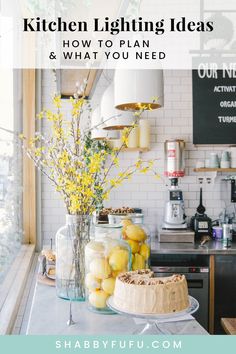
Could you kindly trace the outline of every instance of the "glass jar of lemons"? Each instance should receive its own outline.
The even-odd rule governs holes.
[[[122,229],[122,236],[123,240],[127,242],[131,249],[132,254],[131,265],[132,270],[136,270],[147,269],[150,267],[150,255],[151,251],[150,244],[150,234],[149,230],[147,226],[143,224],[143,214],[136,214],[129,217],[129,216],[124,217],[122,221],[123,228]]]
[[[129,245],[120,238],[121,232],[121,226],[104,225],[95,227],[95,239],[91,241],[86,245],[85,252],[85,258],[86,274],[85,278],[86,296],[89,309],[96,312],[108,314],[113,314],[113,312],[107,307],[106,302],[109,296],[113,295],[115,284],[115,279],[120,273],[128,271],[131,269],[131,249]]]

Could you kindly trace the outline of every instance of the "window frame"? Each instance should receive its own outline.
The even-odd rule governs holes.
[[[32,161],[24,153],[23,160],[23,231],[24,229],[23,242],[25,244],[36,244],[37,239],[36,234],[37,230],[36,221],[36,174],[35,167]],[[36,74],[35,69],[22,69],[22,96],[23,100],[22,105],[23,119],[23,133],[27,140],[28,140],[35,135],[36,96]]]
[[[0,335],[11,334],[17,314],[25,286],[35,255],[35,247],[37,239],[36,234],[36,173],[34,164],[24,153],[22,158],[23,178],[23,209],[22,213],[23,221],[23,234],[22,245],[2,284],[0,286]],[[13,91],[14,97],[14,107],[15,131],[22,132],[27,139],[35,135],[36,86],[36,73],[34,69],[24,69],[22,70],[14,70],[13,79],[14,87]]]

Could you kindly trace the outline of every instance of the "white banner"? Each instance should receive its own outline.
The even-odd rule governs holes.
[[[2,0],[0,11],[0,67],[8,66],[16,68],[103,68],[112,69],[117,67],[122,68],[132,68],[149,69],[153,68],[174,69],[195,69],[204,60],[205,69],[213,68],[221,69],[225,66],[235,70],[236,40],[235,36],[236,28],[236,0],[134,0],[130,1],[122,0],[13,0]]]

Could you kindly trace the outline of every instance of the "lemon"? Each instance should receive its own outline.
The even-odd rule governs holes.
[[[90,271],[94,276],[96,278],[100,279],[104,279],[109,277],[111,273],[111,269],[108,262],[105,258],[95,258],[90,264]]]
[[[132,225],[132,221],[129,219],[124,219],[123,221],[122,219],[122,223],[124,230],[127,226]]]
[[[104,253],[104,246],[102,242],[92,241],[90,241],[86,246],[86,251],[85,249],[86,254],[86,258],[85,256],[86,262],[86,268],[88,268],[91,261],[94,259],[96,253],[97,257],[100,253],[102,257]]]
[[[147,238],[146,234],[142,228],[140,226],[136,225],[128,225],[125,231],[128,238],[135,241],[143,241]]]
[[[105,244],[105,254],[109,256],[115,249],[120,249],[119,242],[118,240],[115,240],[107,238]]]
[[[90,293],[89,297],[89,301],[91,305],[97,308],[105,308],[106,306],[106,301],[109,296],[105,291],[101,290],[97,290],[91,293]]]
[[[113,251],[109,259],[109,265],[111,266],[112,270],[117,271],[127,268],[128,263],[128,259],[129,255],[128,256],[128,251],[120,249]]]
[[[101,280],[98,279],[94,277],[95,276],[91,273],[88,273],[86,276],[85,280],[85,284],[87,288],[91,291],[97,290],[100,289],[101,285]]]
[[[150,247],[146,244],[142,244],[140,248],[140,252],[139,250],[140,255],[142,255],[143,256],[145,260],[149,260],[148,259],[150,256]]]
[[[134,255],[134,259],[132,265],[132,270],[141,270],[145,268],[145,260],[143,256],[137,253],[135,254]]]
[[[126,240],[127,239],[128,239],[125,229],[123,227],[122,232],[122,238]]]
[[[109,258],[112,254],[113,253],[122,249],[120,245],[118,245],[110,249]]]
[[[110,295],[112,295],[114,291],[115,283],[115,279],[111,277],[111,278],[104,279],[102,282],[102,289],[107,293]]]
[[[91,241],[87,244],[86,248],[96,252],[103,252],[104,248],[104,246],[102,242],[95,241]]]
[[[115,278],[120,274],[123,273],[127,272],[127,268],[123,270],[113,271],[112,272],[112,277]]]
[[[133,240],[128,239],[126,242],[130,245],[132,253],[138,253],[140,248],[140,246],[138,242]]]

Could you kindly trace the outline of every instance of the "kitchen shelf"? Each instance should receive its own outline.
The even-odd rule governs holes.
[[[233,172],[231,173],[236,172],[236,168],[196,168],[195,167],[194,172]]]
[[[150,151],[150,148],[122,148],[121,151],[126,152],[146,152]]]

